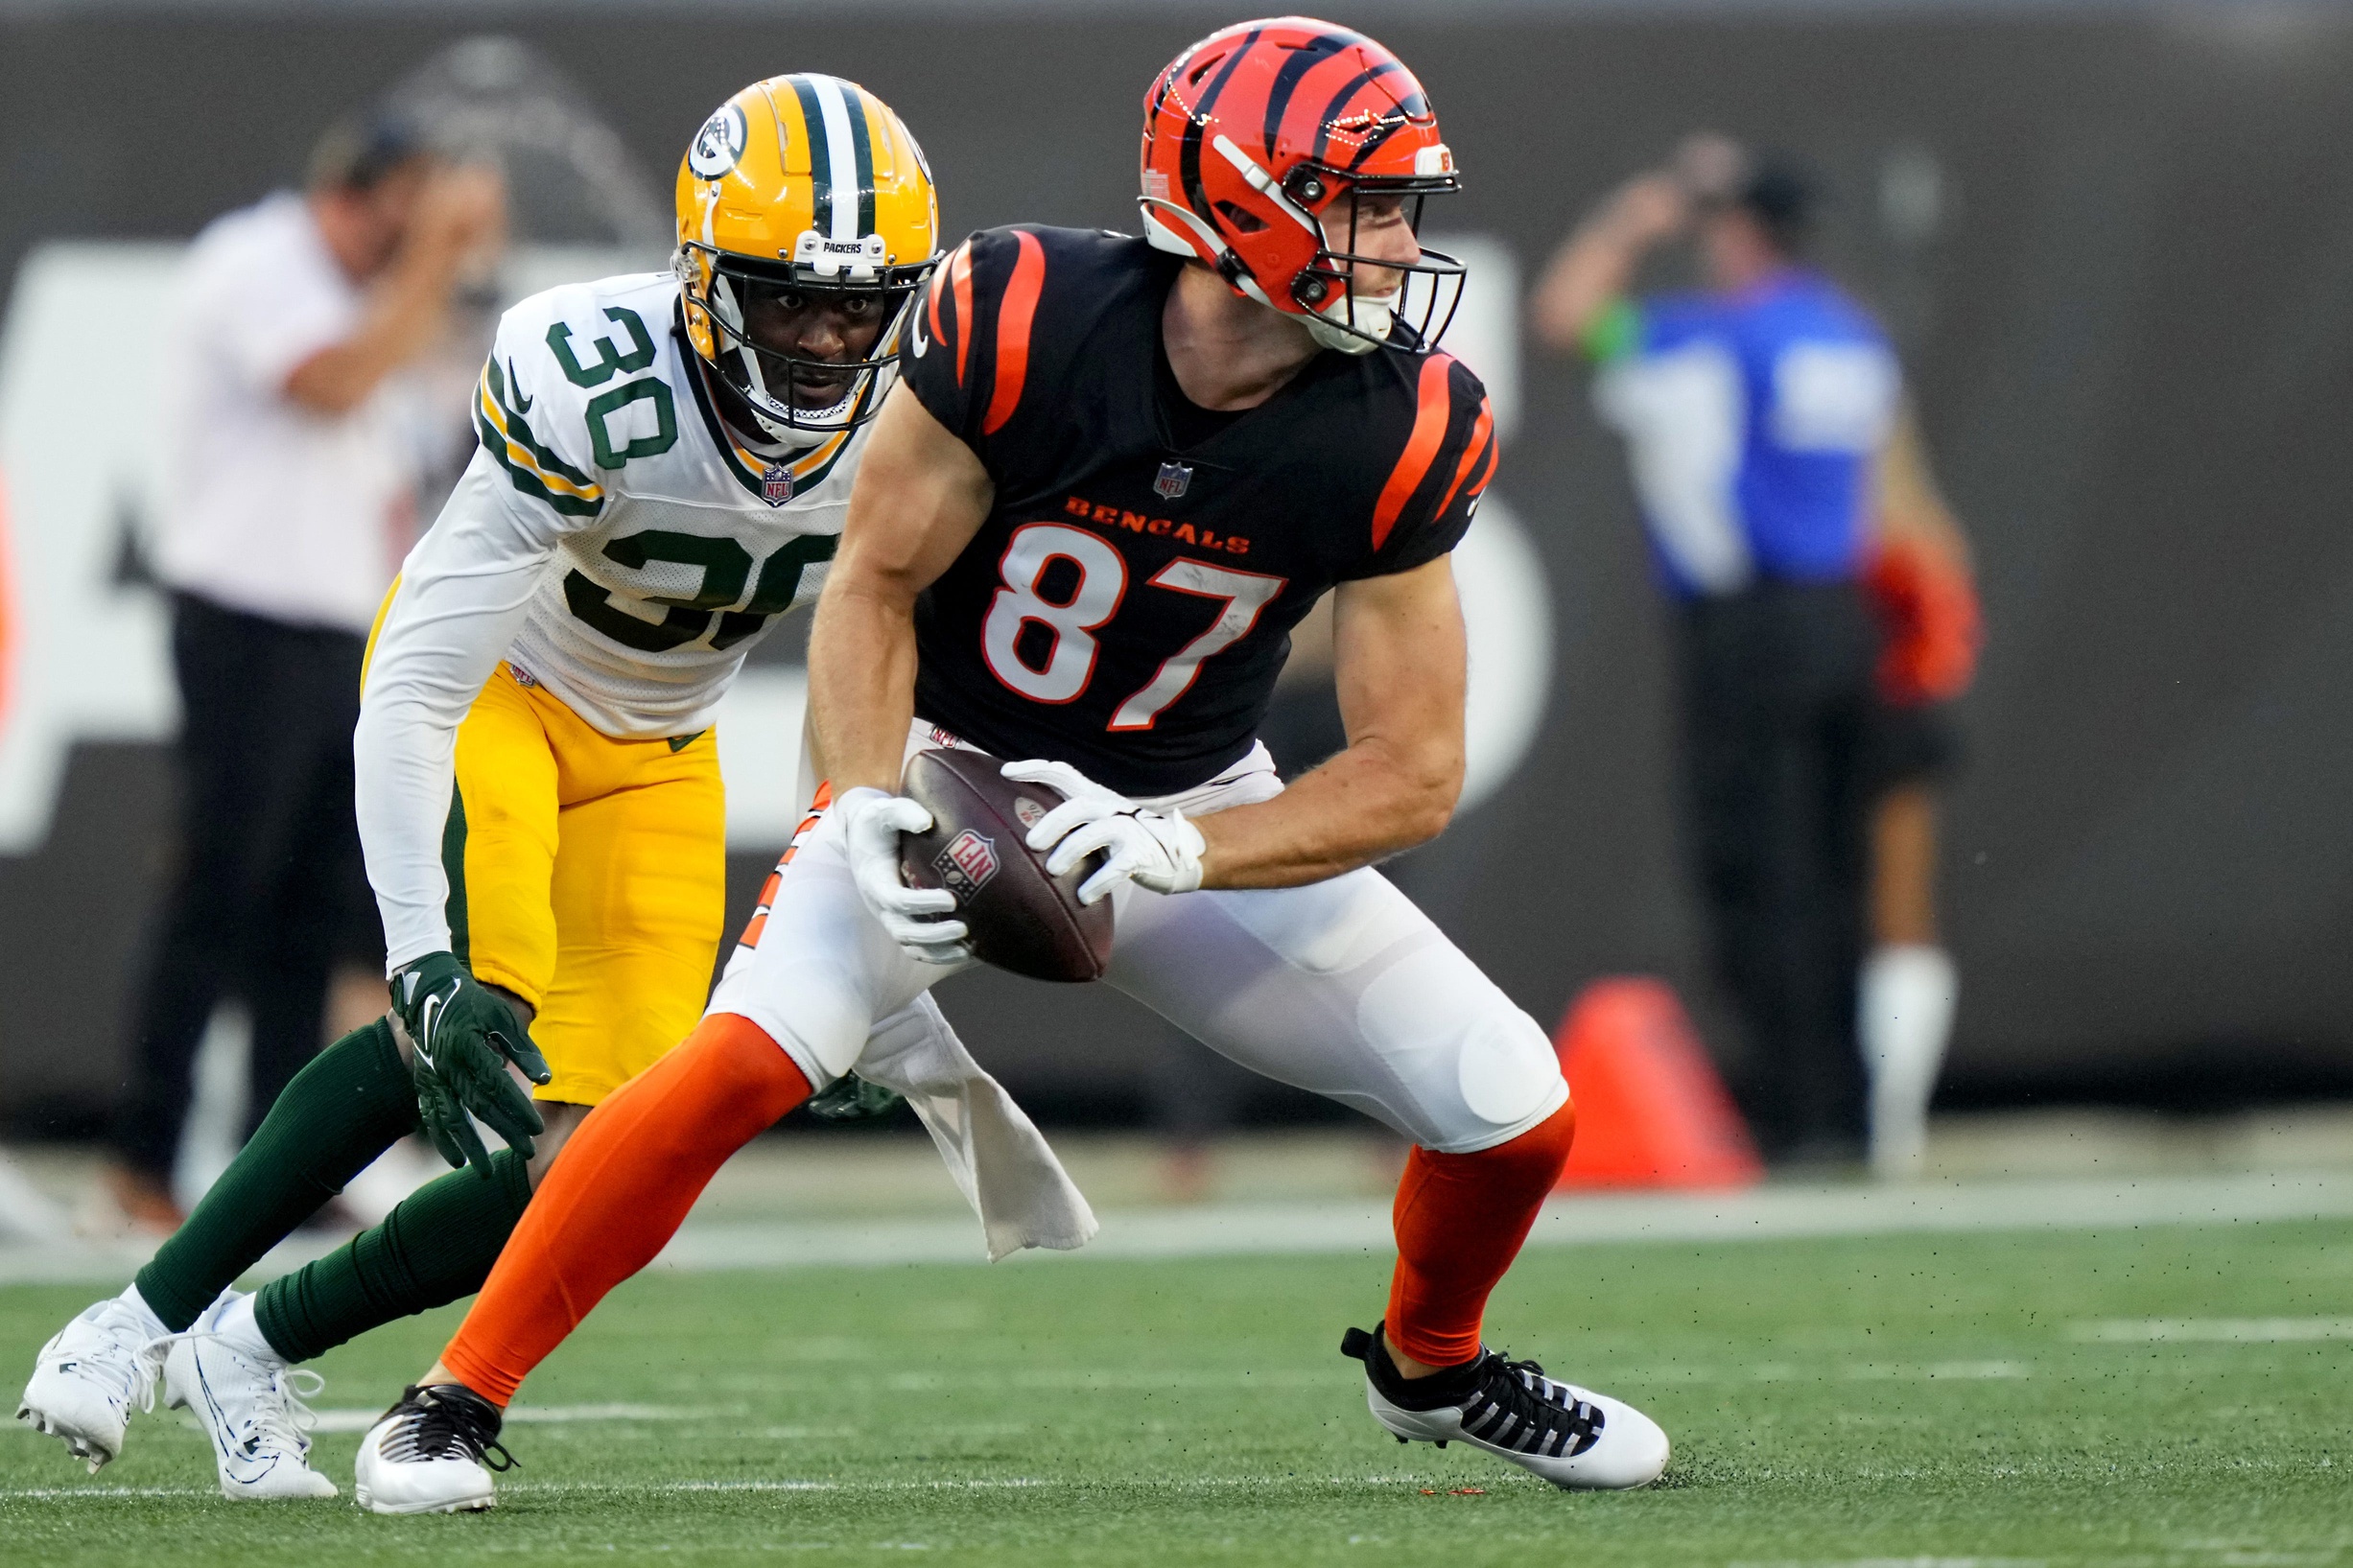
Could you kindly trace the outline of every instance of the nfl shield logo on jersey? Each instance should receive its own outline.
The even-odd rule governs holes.
[[[794,479],[790,469],[781,462],[767,464],[762,475],[762,497],[770,506],[780,506],[790,501],[794,493]]]
[[[1192,473],[1192,465],[1181,462],[1164,462],[1160,467],[1154,486],[1155,492],[1165,500],[1175,500],[1187,494]]]

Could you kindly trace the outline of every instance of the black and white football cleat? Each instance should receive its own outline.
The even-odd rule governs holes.
[[[1377,1327],[1372,1333],[1350,1327],[1342,1341],[1341,1353],[1365,1363],[1368,1402],[1373,1415],[1399,1441],[1428,1440],[1442,1447],[1456,1439],[1518,1464],[1565,1489],[1619,1489],[1643,1486],[1660,1476],[1669,1456],[1669,1440],[1655,1421],[1622,1401],[1552,1379],[1533,1361],[1511,1362],[1489,1350],[1468,1364],[1419,1379],[1406,1379],[1398,1371]]]
[[[462,1385],[409,1386],[400,1399],[364,1438],[355,1463],[355,1498],[363,1507],[383,1514],[408,1514],[485,1509],[497,1504],[491,1472],[511,1469],[515,1463],[498,1439],[503,1421],[499,1408]]]

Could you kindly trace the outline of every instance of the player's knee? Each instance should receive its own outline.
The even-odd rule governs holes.
[[[1477,1010],[1464,1028],[1456,1062],[1457,1082],[1465,1105],[1474,1116],[1495,1128],[1518,1127],[1547,1113],[1565,1099],[1565,1086],[1557,1056],[1547,1037],[1532,1018],[1496,993],[1492,1003]]]
[[[1487,1148],[1539,1122],[1567,1097],[1557,1056],[1542,1029],[1450,945],[1435,944],[1397,961],[1364,992],[1358,1017],[1367,1040],[1416,1102],[1407,1122],[1420,1144],[1445,1153]]]
[[[782,977],[771,994],[788,1000],[788,1004],[764,1012],[761,1022],[773,1031],[781,1044],[807,1068],[818,1088],[848,1072],[863,1051],[873,1023],[874,1010],[864,994],[835,967],[812,964],[793,967],[793,972]]]

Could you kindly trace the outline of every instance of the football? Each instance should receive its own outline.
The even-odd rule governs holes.
[[[957,900],[956,914],[968,924],[976,956],[994,966],[1036,979],[1080,983],[1101,978],[1110,959],[1114,925],[1111,901],[1082,906],[1077,888],[1102,862],[1094,854],[1060,878],[1047,875],[1047,854],[1027,849],[1025,835],[1063,797],[1048,787],[1005,779],[1000,759],[972,749],[929,749],[909,760],[902,790],[931,812],[933,827],[929,832],[902,834],[902,873],[909,886],[948,889]]]

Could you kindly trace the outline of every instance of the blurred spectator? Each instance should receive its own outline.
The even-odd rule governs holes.
[[[1957,995],[1957,971],[1941,942],[1935,897],[1938,844],[1935,786],[1958,762],[1962,744],[1947,704],[1965,689],[1973,673],[1981,633],[1966,538],[1935,483],[1916,420],[1905,409],[1879,457],[1874,487],[1872,552],[1864,577],[1886,640],[1877,669],[1871,768],[1874,798],[1871,831],[1870,953],[1861,975],[1859,1027],[1871,1086],[1871,1150],[1874,1169],[1893,1178],[1916,1173],[1925,1152],[1926,1113],[1950,1032]]]
[[[1817,199],[1813,180],[1794,163],[1752,159],[1719,136],[1686,141],[1673,167],[1634,177],[1582,222],[1554,258],[1533,302],[1536,329],[1556,349],[1582,349],[1598,366],[1596,406],[1624,437],[1659,578],[1678,608],[1683,791],[1689,838],[1719,971],[1744,1025],[1749,1048],[1734,1085],[1766,1158],[1778,1164],[1852,1162],[1866,1152],[1868,1091],[1857,1023],[1879,631],[1860,582],[1869,554],[1873,461],[1897,422],[1902,379],[1894,353],[1874,320],[1802,258]],[[1635,299],[1627,291],[1649,251],[1687,233],[1698,242],[1704,292]]]
[[[242,998],[252,1020],[247,1132],[325,1037],[329,975],[340,961],[365,985],[349,1004],[367,1018],[383,1008],[381,935],[363,875],[353,813],[352,737],[366,632],[413,526],[415,472],[388,381],[435,341],[463,271],[498,243],[505,197],[495,175],[435,160],[413,124],[382,118],[338,128],[314,152],[306,193],[282,192],[212,222],[191,246],[168,329],[165,462],[173,480],[156,547],[158,574],[173,594],[173,653],[182,701],[180,864],[158,923],[134,1018],[131,1085],[117,1124],[109,1186],[134,1225],[166,1231],[179,1221],[169,1184],[190,1094],[192,1060],[219,1000]]]

